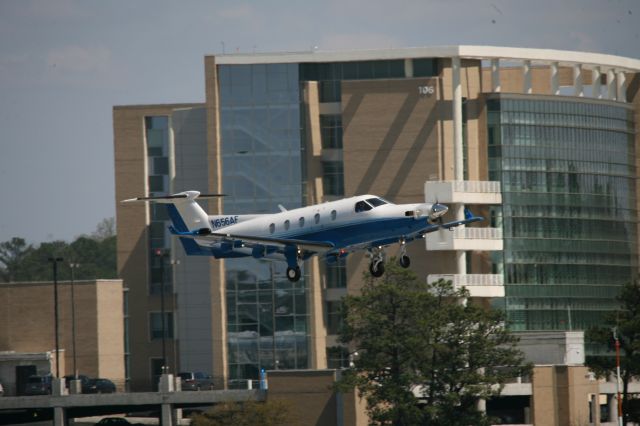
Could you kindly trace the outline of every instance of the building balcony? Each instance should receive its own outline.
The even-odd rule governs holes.
[[[493,205],[502,203],[501,190],[500,182],[496,181],[427,181],[425,184],[425,201],[432,202],[459,204],[482,204]]]
[[[470,294],[470,297],[488,298],[495,297],[505,297],[503,274],[431,274],[427,276],[427,282],[431,283],[442,279],[446,281],[452,281],[454,288],[466,287]]]
[[[499,251],[503,250],[502,229],[485,227],[479,228],[472,228],[463,226],[447,230],[440,230],[426,234],[426,249],[436,251],[454,250],[471,251]]]

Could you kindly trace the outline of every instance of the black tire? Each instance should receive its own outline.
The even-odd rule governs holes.
[[[404,255],[405,256],[401,256],[399,260],[399,263],[402,268],[409,268],[409,267],[411,263],[410,259],[408,256]]]
[[[286,272],[287,278],[292,282],[298,282],[301,276],[301,271],[299,267],[295,267],[295,268],[288,267]]]
[[[370,267],[369,269],[372,276],[377,278],[382,276],[383,275],[385,271],[384,264],[382,261],[373,261],[375,262],[371,262]]]

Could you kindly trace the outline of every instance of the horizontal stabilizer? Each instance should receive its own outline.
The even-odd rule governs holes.
[[[186,191],[180,193],[169,195],[154,196],[146,197],[139,197],[123,200],[122,201],[123,203],[142,202],[148,202],[169,203],[174,200],[187,199],[199,199],[214,198],[223,197],[227,194],[202,194],[197,191]]]

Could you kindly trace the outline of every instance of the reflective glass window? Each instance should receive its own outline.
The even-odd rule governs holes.
[[[498,269],[504,271],[507,315],[512,328],[518,330],[583,330],[599,322],[602,315],[618,306],[615,297],[620,286],[633,279],[637,270],[637,230],[636,171],[633,120],[624,104],[617,107],[601,101],[582,99],[576,102],[554,98],[525,98],[502,95],[488,101],[488,137],[489,177],[501,180],[503,204],[500,216],[504,238],[504,250],[502,257],[494,256]],[[621,117],[618,123],[610,116]]]

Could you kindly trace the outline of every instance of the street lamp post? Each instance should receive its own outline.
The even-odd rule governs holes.
[[[163,374],[167,373],[166,352],[166,335],[165,312],[165,271],[164,258],[166,255],[165,251],[161,249],[156,249],[155,253],[158,257],[160,262],[160,273],[161,295],[161,316],[162,348],[162,365],[161,370]]]
[[[54,292],[54,315],[55,345],[56,355],[55,353],[56,363],[56,378],[60,378],[59,367],[59,322],[58,299],[57,271],[57,266],[58,262],[62,262],[64,259],[60,257],[52,257],[47,260],[53,263],[53,268]]]
[[[73,358],[73,362],[74,380],[78,379],[77,361],[76,352],[76,332],[75,309],[75,304],[74,283],[75,279],[74,270],[80,266],[78,263],[70,263],[69,265],[71,272],[71,303],[72,325],[72,342]]]

